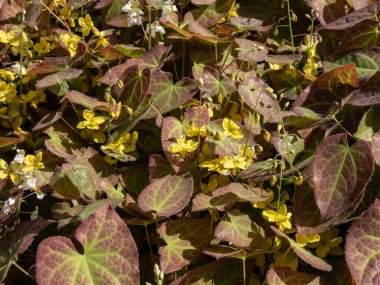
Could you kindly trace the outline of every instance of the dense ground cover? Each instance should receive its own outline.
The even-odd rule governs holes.
[[[82,284],[214,284],[218,285],[295,284],[380,284],[380,204],[379,198],[380,130],[380,55],[379,4],[369,0],[236,0],[30,0],[0,0],[0,153],[0,280],[5,284],[75,285]]]

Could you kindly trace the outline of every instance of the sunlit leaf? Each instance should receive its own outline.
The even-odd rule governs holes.
[[[269,285],[320,285],[320,277],[315,275],[311,275],[291,270],[291,268],[287,267],[274,267],[269,270],[267,276],[267,280]]]
[[[47,76],[36,82],[36,85],[35,85],[37,89],[44,88],[60,84],[67,80],[73,79],[78,77],[84,72],[80,69],[71,68],[64,70],[63,70]]]
[[[37,261],[36,276],[38,284],[45,285],[56,284],[58,279],[61,285],[82,284],[88,284],[90,283],[99,285],[118,284],[140,284],[138,262],[138,255],[136,246],[129,230],[123,221],[113,209],[108,206],[104,206],[87,219],[83,221],[76,231],[75,237],[78,241],[74,244],[69,238],[60,236],[50,237],[44,240],[39,244],[37,252]]]
[[[378,165],[380,166],[380,132],[378,132],[373,135],[372,144],[372,153],[375,160]]]
[[[234,83],[232,80],[220,74],[218,70],[210,67],[205,67],[203,70],[203,84],[201,89],[202,94],[205,98],[210,97],[217,95],[225,96],[232,93],[236,90]]]

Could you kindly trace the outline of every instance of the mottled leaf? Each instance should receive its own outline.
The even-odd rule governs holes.
[[[378,132],[373,135],[372,144],[372,153],[375,160],[378,165],[380,166],[380,132]]]
[[[179,81],[174,84],[173,82],[171,73],[161,71],[157,71],[152,74],[151,78],[151,82],[149,88],[148,93],[152,95],[151,99],[153,100],[152,106],[149,110],[143,117],[143,119],[147,119],[159,116],[173,110],[177,108],[193,97],[198,90],[199,83],[193,79],[187,78],[183,78]]]
[[[178,279],[169,285],[216,285],[214,284],[223,285],[241,285],[243,281],[243,277],[242,265],[241,261],[232,259],[233,260],[228,259],[226,260],[222,259],[198,268],[191,271],[184,276]]]
[[[43,62],[36,62],[31,65],[28,70],[29,73],[34,74],[44,74],[49,73],[56,72],[68,69],[71,61],[69,56],[61,56],[59,57],[44,57],[42,61]]]
[[[60,103],[63,103],[64,101],[68,101],[74,104],[77,104],[82,106],[88,109],[95,110],[99,110],[108,111],[112,110],[116,115],[117,109],[117,105],[111,106],[110,102],[101,101],[95,98],[74,90],[70,90],[61,100]]]
[[[237,201],[244,201],[253,203],[258,202],[263,202],[269,198],[269,194],[261,189],[252,187],[252,186],[239,183],[230,183],[229,185],[215,189],[209,194],[204,193],[200,193],[194,198],[192,210],[197,211],[207,210],[209,208],[215,208],[221,211],[224,211],[230,203]]]
[[[71,68],[65,70],[59,71],[55,73],[44,77],[36,82],[35,86],[37,89],[44,88],[60,84],[62,84],[64,81],[76,78],[83,73],[83,70],[79,69]]]
[[[140,284],[138,262],[138,255],[136,246],[129,230],[123,221],[111,207],[105,206],[96,211],[93,215],[81,223],[76,231],[75,236],[78,242],[75,245],[69,238],[60,236],[50,237],[44,240],[39,244],[37,252],[36,272],[36,276],[38,284],[44,285],[57,284],[58,281],[61,285],[81,284],[96,284],[100,285],[104,284]]]
[[[345,4],[343,0],[335,0],[331,1],[327,0],[306,0],[306,3],[313,9],[318,11],[317,16],[318,14],[318,19],[322,25],[325,25],[336,20],[345,15]]]
[[[211,231],[210,224],[211,223],[210,219],[185,219],[183,220],[172,220],[161,224],[157,231],[161,238],[165,241],[166,245],[159,248],[160,260],[160,268],[165,274],[177,271],[185,266],[190,264],[197,260],[200,256],[202,247],[208,246],[213,236]]]
[[[367,82],[358,89],[354,91],[346,98],[343,103],[355,106],[362,107],[380,104],[380,71],[377,71]]]
[[[17,255],[21,254],[27,250],[33,241],[35,236],[39,235],[40,232],[47,226],[53,222],[41,218],[37,218],[39,219],[24,222],[18,225],[12,230],[3,235],[0,241],[0,282],[4,281],[11,264],[17,257]]]
[[[233,93],[236,89],[233,81],[229,78],[225,77],[219,73],[219,71],[211,67],[206,66],[203,70],[203,76],[202,94],[204,98],[211,97],[216,95],[220,95],[224,97],[229,94]]]
[[[367,142],[360,140],[356,142],[351,146],[348,145],[346,134],[339,134],[327,138],[322,141],[318,147],[313,162],[313,180],[315,189],[314,192],[317,204],[320,210],[321,218],[324,221],[341,213],[355,202],[355,198],[361,195],[372,175],[373,171],[373,159],[369,145]]]
[[[26,139],[24,138],[5,137],[0,137],[0,148],[2,148],[10,146],[14,146],[24,141]]]
[[[269,285],[320,285],[320,277],[313,275],[308,274],[294,271],[289,267],[274,267],[269,270],[267,276],[267,280]]]
[[[242,213],[237,209],[229,211],[225,219],[225,220],[220,221],[218,225],[215,230],[215,237],[219,239],[233,244],[238,247],[245,248],[251,248],[257,246],[257,244],[264,236],[264,231],[257,224],[253,222],[247,214]]]
[[[170,216],[178,213],[184,209],[189,202],[193,192],[193,180],[190,174],[186,173],[187,174],[168,175],[155,181],[146,187],[138,197],[138,205],[140,209],[146,212],[153,211],[159,216]]]
[[[206,28],[216,24],[217,22],[227,15],[231,8],[234,3],[234,1],[230,0],[216,0],[214,4],[206,5],[203,6],[199,8],[192,11],[194,18],[197,22],[200,25]]]
[[[331,271],[332,269],[331,265],[330,265],[322,259],[314,255],[309,251],[299,245],[298,243],[276,228],[272,226],[271,227],[271,228],[277,235],[286,239],[290,244],[297,256],[305,262],[317,269],[325,271]]]
[[[356,221],[350,227],[346,240],[346,246],[345,250],[346,256],[346,261],[350,269],[357,284],[366,285],[378,284],[380,281],[380,272],[379,268],[380,258],[380,200],[376,200],[376,202]]]

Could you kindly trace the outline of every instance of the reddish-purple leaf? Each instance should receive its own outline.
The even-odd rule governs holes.
[[[179,81],[173,84],[172,75],[168,72],[159,71],[152,73],[148,94],[151,94],[153,102],[151,107],[147,113],[143,117],[143,119],[147,119],[156,117],[160,115],[164,114],[177,108],[192,98],[198,90],[199,85],[197,81],[186,77],[183,78]]]
[[[49,113],[42,118],[36,123],[32,130],[34,132],[45,129],[52,126],[53,125],[61,118],[62,113],[60,112],[51,112],[53,113]]]
[[[314,193],[317,205],[320,211],[322,221],[325,221],[336,216],[344,211],[351,206],[353,202],[357,202],[356,198],[361,196],[373,172],[373,159],[370,146],[367,142],[360,140],[351,146],[348,145],[346,134],[339,134],[327,138],[322,141],[318,147],[314,158],[312,167],[313,171]]]
[[[24,222],[17,225],[14,229],[3,235],[0,241],[0,282],[4,280],[7,274],[9,268],[17,255],[21,254],[26,251],[33,241],[35,236],[39,235],[40,232],[47,226],[53,222],[39,218],[38,219]]]
[[[379,267],[380,261],[380,200],[376,200],[374,204],[361,216],[361,218],[353,223],[350,228],[346,240],[346,246],[345,250],[347,263],[357,284],[364,285],[380,284],[380,271]]]
[[[298,243],[276,228],[272,226],[271,225],[271,229],[279,236],[284,238],[288,241],[292,248],[299,258],[313,267],[320,270],[327,271],[331,271],[332,269],[331,265],[330,265],[322,259],[314,255],[310,252],[304,248],[299,245]]]
[[[222,187],[216,189],[209,194],[204,193],[200,193],[194,198],[192,210],[197,211],[207,210],[209,208],[215,208],[223,212],[231,202],[242,201],[254,203],[257,202],[263,202],[269,198],[269,194],[261,189],[252,187],[252,186],[239,183],[230,183],[229,185]]]
[[[209,112],[207,106],[203,105],[199,106],[195,106],[188,109],[185,113],[183,117],[183,121],[185,126],[189,125],[190,120],[194,125],[194,126],[199,128],[203,126],[207,126],[210,122],[210,117]]]
[[[274,123],[279,122],[280,116],[278,102],[272,97],[272,93],[269,92],[269,87],[264,81],[257,77],[255,78],[249,78],[249,81],[246,83],[241,83],[238,89],[240,94],[243,98],[245,103],[251,108],[259,113],[263,116],[270,122]]]
[[[140,209],[146,212],[153,211],[159,216],[170,216],[178,213],[184,209],[189,202],[193,192],[193,179],[189,173],[184,173],[186,174],[168,175],[155,181],[146,187],[138,197],[138,205]]]
[[[42,241],[38,247],[37,254],[37,265],[36,276],[38,284],[43,285],[52,285],[58,283],[62,285],[81,284],[97,284],[101,285],[118,284],[140,284],[137,249],[131,234],[125,223],[111,207],[107,205],[99,209],[91,216],[81,223],[76,231],[75,236],[79,244],[75,246],[69,238],[60,236],[50,237]]]
[[[344,103],[347,104],[360,107],[375,105],[380,103],[380,71],[377,71],[360,89],[356,90],[350,94],[346,99],[345,97]]]
[[[161,238],[165,241],[166,245],[159,248],[160,260],[160,268],[165,274],[174,272],[196,261],[200,257],[203,247],[208,246],[213,236],[211,231],[210,224],[211,223],[210,219],[185,219],[183,220],[172,220],[161,224],[157,231]]]
[[[214,284],[223,285],[240,285],[243,283],[243,279],[242,262],[238,260],[232,259],[222,259],[198,268],[191,271],[182,277],[178,279],[169,285],[210,285]]]
[[[347,30],[338,47],[337,53],[346,52],[350,50],[365,48],[377,47],[380,46],[380,35],[379,22],[375,20],[370,19],[366,19]]]
[[[65,70],[69,67],[70,63],[71,60],[69,56],[63,56],[59,57],[44,57],[43,61],[42,62],[34,63],[28,69],[29,73],[34,74],[42,74],[56,72],[63,70]]]
[[[237,209],[229,211],[225,220],[220,221],[218,225],[215,230],[215,237],[220,240],[228,242],[239,248],[252,248],[258,245],[258,244],[262,239],[265,235],[263,229],[253,222],[247,214],[242,213]]]
[[[69,69],[63,70],[53,74],[47,76],[42,79],[37,81],[35,85],[36,89],[44,88],[52,86],[59,84],[62,84],[64,81],[76,78],[84,72],[80,69],[70,68]]]
[[[201,7],[197,9],[192,10],[191,12],[194,16],[194,18],[199,25],[205,28],[207,28],[218,23],[219,19],[220,20],[227,15],[235,1],[231,0],[216,0],[214,4],[207,5]]]
[[[269,270],[267,276],[268,285],[320,285],[320,277],[313,275],[308,274],[295,271],[288,267],[274,267]]]
[[[378,132],[374,134],[372,138],[372,142],[371,147],[373,156],[377,164],[380,166],[380,132]]]
[[[18,144],[24,141],[27,138],[22,138],[6,137],[0,137],[0,148],[1,148],[9,146],[13,146]]]
[[[343,0],[327,1],[329,0],[306,0],[306,3],[313,9],[318,11],[317,16],[318,14],[318,19],[322,25],[325,25],[338,19],[345,15],[345,4]]]
[[[359,82],[355,66],[354,64],[350,64],[335,69],[324,74],[317,78],[311,85],[309,92],[302,93],[300,97],[295,101],[294,106],[303,106],[309,108],[318,113],[325,113],[332,107],[334,102],[340,102],[342,98],[349,94],[353,89],[359,87]]]
[[[202,95],[204,98],[211,97],[221,94],[223,97],[236,91],[236,88],[234,83],[231,79],[220,74],[218,70],[208,66],[203,69],[203,84],[201,89]]]
[[[245,250],[241,249],[237,249],[229,246],[221,245],[212,245],[212,246],[205,248],[203,251],[204,254],[211,256],[217,259],[228,257],[232,258],[243,259],[246,255],[247,254]]]
[[[173,168],[170,166],[169,162],[159,155],[153,154],[149,156],[149,166],[148,164],[149,170],[149,176],[150,180],[151,180],[165,176],[174,172]]]

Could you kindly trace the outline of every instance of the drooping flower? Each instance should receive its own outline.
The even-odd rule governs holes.
[[[299,245],[303,247],[307,245],[309,243],[314,243],[320,241],[320,236],[317,234],[296,234],[296,240]]]
[[[21,149],[20,151],[20,149],[16,149],[16,153],[17,153],[13,160],[14,162],[22,164],[24,161],[25,155],[25,151]]]
[[[199,165],[199,167],[204,168],[208,168],[208,171],[215,171],[223,175],[236,175],[237,169],[241,169],[244,170],[248,168],[248,164],[246,158],[239,155],[233,157],[231,156],[221,157],[210,160],[207,160],[203,162]]]
[[[97,130],[99,129],[99,125],[103,124],[106,120],[106,118],[101,116],[95,116],[95,113],[91,110],[86,109],[86,110],[83,111],[83,117],[85,120],[78,123],[77,128],[80,129],[84,129]]]
[[[334,228],[328,230],[324,232],[319,234],[320,238],[320,240],[316,242],[310,243],[309,242],[308,247],[317,249],[316,250],[317,257],[324,258],[329,254],[332,255],[343,255],[344,253],[343,249],[339,246],[343,241],[343,237],[338,237],[339,231],[338,229],[334,227]]]
[[[178,139],[176,139],[176,142],[171,144],[168,149],[169,152],[173,154],[177,154],[182,157],[189,155],[189,154],[197,149],[199,143],[195,141],[186,139],[186,136],[182,136]]]
[[[25,76],[27,73],[26,69],[24,65],[17,62],[18,63],[16,63],[11,66],[11,71],[16,74],[20,75]]]
[[[30,176],[26,176],[26,180],[24,184],[19,185],[19,188],[25,191],[31,189],[35,191],[37,190],[37,179],[34,177]]]
[[[158,34],[162,35],[165,34],[165,30],[160,24],[158,21],[155,21],[151,24],[147,24],[146,29],[146,33],[148,34],[150,33],[153,38],[155,38],[157,33]]]
[[[37,55],[42,55],[50,52],[53,47],[53,44],[49,43],[44,37],[40,37],[39,42],[39,43],[34,44],[33,49],[39,54]]]
[[[172,14],[170,13],[177,12],[178,10],[176,6],[172,0],[163,0],[162,11],[163,15]]]
[[[59,34],[59,36],[58,36],[60,40],[70,54],[70,57],[74,57],[75,56],[77,52],[78,44],[80,42],[81,38],[77,35],[73,34],[63,33],[64,34]]]
[[[24,161],[25,166],[23,167],[23,171],[28,172],[34,170],[43,169],[44,167],[44,165],[42,161],[42,152],[37,152],[35,156],[33,155],[26,155]]]
[[[224,131],[223,135],[224,134],[226,136],[232,137],[236,139],[240,139],[244,137],[243,133],[238,125],[231,120],[227,118],[224,118],[222,124]]]
[[[78,18],[78,23],[82,30],[82,35],[84,36],[88,36],[90,32],[91,31],[92,31],[96,34],[100,33],[99,32],[95,27],[92,20],[90,15],[88,14],[86,14],[84,18],[82,17]]]
[[[284,231],[286,229],[290,229],[292,228],[291,219],[292,213],[288,212],[285,204],[282,204],[278,210],[278,212],[271,209],[267,209],[263,210],[262,214],[264,218],[270,222],[275,222],[279,228],[280,231]]]
[[[142,23],[142,15],[144,14],[142,10],[139,7],[139,1],[137,0],[130,0],[126,5],[122,7],[122,11],[126,12],[128,14],[127,17],[127,22],[129,27],[133,26],[134,25],[141,25]]]
[[[136,150],[136,145],[138,138],[138,132],[134,131],[132,134],[128,132],[119,138],[113,143],[107,144],[109,145],[102,146],[102,149],[114,151],[122,155]]]
[[[4,203],[2,207],[2,212],[6,215],[8,215],[11,209],[11,206],[15,204],[16,200],[16,199],[11,197],[7,199]]]
[[[209,130],[208,132],[207,126],[195,127],[194,123],[192,122],[190,122],[188,127],[186,131],[186,136],[191,137],[195,137],[199,136],[201,137],[205,137],[209,135]]]

